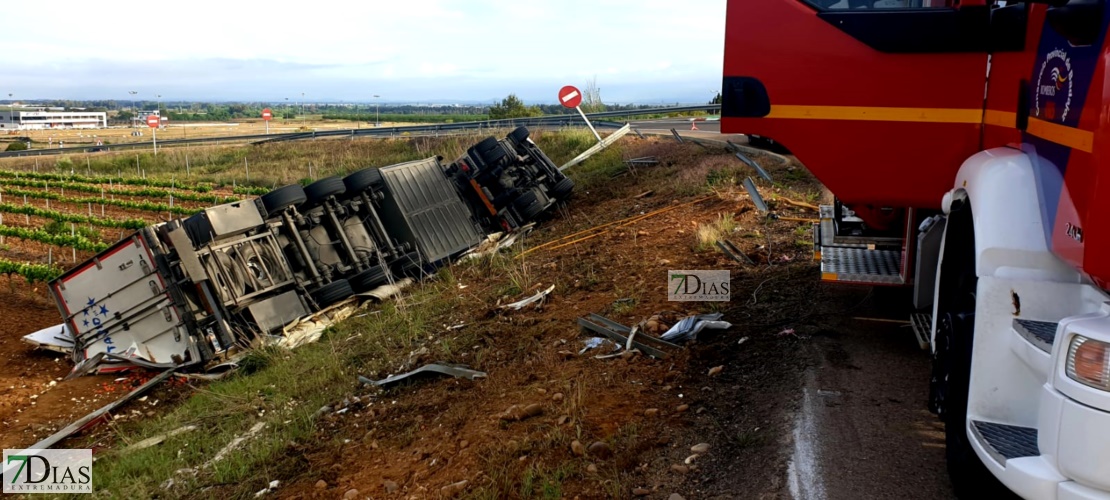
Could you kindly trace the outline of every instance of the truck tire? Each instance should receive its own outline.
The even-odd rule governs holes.
[[[527,222],[532,220],[537,216],[542,213],[544,207],[539,201],[535,193],[531,191],[526,191],[513,201],[513,205],[519,215],[523,218],[523,222]]]
[[[957,497],[965,499],[978,498],[1013,498],[1013,496],[984,465],[972,447],[966,426],[969,401],[977,286],[975,263],[975,244],[970,204],[966,201],[962,207],[954,208],[948,219],[941,267],[940,300],[937,306],[937,322],[930,396],[930,409],[935,410],[945,424],[946,458],[948,473]]]
[[[399,257],[390,264],[390,268],[397,278],[412,277],[417,277],[422,267],[422,263],[419,252],[413,251]]]
[[[505,150],[496,139],[490,137],[479,143],[475,148],[481,159],[487,166],[492,166],[496,164],[507,155]]]
[[[332,282],[310,293],[312,298],[321,309],[326,307],[353,295],[353,291],[349,282],[343,278]]]
[[[379,169],[375,167],[371,167],[357,171],[346,176],[343,180],[346,190],[346,192],[354,196],[368,189],[372,188],[376,190],[381,189],[384,183],[382,175]]]
[[[574,181],[568,177],[557,182],[551,190],[552,197],[559,200],[563,200],[568,199],[575,186]]]
[[[355,275],[348,279],[351,287],[354,293],[362,293],[371,290],[388,282],[386,271],[380,266],[374,266]]]
[[[304,188],[304,192],[307,198],[306,202],[306,206],[317,206],[323,203],[328,197],[343,194],[346,190],[343,179],[337,176],[333,176],[319,180]]]
[[[513,130],[508,136],[509,139],[516,144],[522,144],[526,141],[529,136],[529,131],[525,126],[520,126]]]
[[[481,156],[497,147],[498,143],[497,139],[493,137],[487,137],[474,146],[473,145],[473,149]]]
[[[305,202],[307,198],[304,190],[300,185],[294,184],[278,188],[265,194],[261,198],[264,207],[268,215],[276,215],[287,208],[299,205]]]

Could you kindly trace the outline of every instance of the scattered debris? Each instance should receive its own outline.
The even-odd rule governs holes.
[[[72,353],[74,345],[73,336],[68,326],[65,323],[48,327],[26,335],[22,337],[23,341],[33,345],[39,349],[48,350],[65,354]]]
[[[645,344],[636,340],[636,330],[599,315],[590,313],[589,319],[579,318],[578,323],[581,329],[599,333],[623,345],[628,349],[634,348],[645,354],[661,359],[666,359],[668,355],[659,349]],[[679,346],[658,338],[641,334],[638,338],[663,348],[679,348]],[[626,333],[630,336],[626,338],[622,333]]]
[[[499,232],[488,235],[485,240],[476,247],[464,253],[459,259],[459,261],[481,258],[491,255],[511,246],[522,237],[526,235],[536,226],[534,222],[521,227],[506,237],[504,232]]]
[[[716,244],[722,251],[727,256],[739,262],[751,265],[755,265],[755,262],[743,252],[732,242],[728,240],[718,240]]]
[[[738,341],[738,345],[742,345],[749,340],[749,337],[743,337]]]
[[[445,486],[440,489],[440,494],[444,497],[450,498],[456,496],[464,490],[468,482],[467,480],[462,480]]]
[[[767,171],[760,166],[760,165],[744,154],[742,148],[730,141],[726,141],[727,144],[734,153],[737,158],[747,165],[755,170],[763,178],[769,182],[773,182],[772,178]]]
[[[531,304],[543,301],[549,293],[550,294],[554,289],[556,285],[551,285],[549,288],[523,300],[500,306],[501,309],[506,309],[519,310]]]
[[[711,313],[692,316],[684,318],[663,334],[661,338],[668,341],[683,341],[695,339],[698,333],[704,329],[727,329],[732,327],[731,323],[719,320],[724,316],[720,313]]]
[[[253,437],[263,430],[267,425],[263,422],[258,422],[248,430],[245,434],[234,439],[222,449],[210,460],[201,466],[202,469],[210,466],[215,463],[220,461],[237,448],[245,441]]]
[[[653,166],[658,164],[659,162],[658,158],[651,156],[646,157],[642,157],[629,159],[623,161],[627,164],[631,166]]]
[[[719,375],[723,370],[723,365],[719,365],[712,368],[708,371],[708,375],[711,377]]]
[[[620,350],[621,346],[605,338],[599,337],[592,337],[584,341],[585,346],[578,352],[579,356],[583,354],[587,351],[593,349],[609,344],[613,346],[610,351]]]
[[[188,425],[173,430],[166,433],[145,439],[126,448],[123,453],[126,453],[136,451],[154,446],[160,444],[166,440],[177,435],[197,429],[197,427],[193,425]]]
[[[75,433],[86,429],[105,418],[111,418],[108,414],[117,408],[146,392],[171,376],[174,370],[167,370],[149,380],[122,397],[91,413],[28,448],[30,450],[37,450],[48,449],[69,436]]]
[[[769,209],[756,187],[751,177],[746,177],[743,182],[744,186],[756,207],[761,213],[768,213]]]
[[[781,331],[776,335],[780,336],[796,336],[796,331],[792,328],[786,328]]]
[[[470,369],[464,366],[456,366],[436,364],[429,364],[403,374],[394,375],[381,380],[375,381],[362,376],[357,377],[360,382],[386,388],[416,375],[426,376],[430,374],[436,374],[454,377],[462,377],[471,380],[488,377],[487,373]]]

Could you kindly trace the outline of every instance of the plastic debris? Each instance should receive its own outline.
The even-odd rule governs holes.
[[[724,315],[720,313],[711,313],[686,317],[681,320],[661,336],[662,339],[669,341],[683,341],[695,339],[700,331],[704,329],[728,329],[733,325],[726,321],[719,321]]]
[[[394,375],[381,380],[375,381],[363,376],[358,377],[359,381],[365,384],[375,385],[384,388],[388,386],[393,385],[417,375],[439,374],[454,377],[462,377],[470,380],[487,377],[487,373],[474,370],[461,366],[455,366],[435,364],[429,364],[403,374]]]
[[[550,287],[532,296],[522,300],[508,304],[500,306],[501,309],[506,309],[519,310],[531,304],[536,303],[541,301],[554,290],[555,285],[551,285]]]

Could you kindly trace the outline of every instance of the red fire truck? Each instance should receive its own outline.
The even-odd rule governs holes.
[[[788,149],[836,195],[836,203],[822,209],[817,246],[824,280],[912,287],[920,340],[933,354],[930,406],[946,423],[948,471],[959,496],[979,498],[1000,484],[1025,498],[1110,499],[1110,162],[1110,51],[1105,37],[1110,14],[1104,0],[997,1],[979,0],[733,0],[728,2],[723,87],[722,131],[763,136]]]

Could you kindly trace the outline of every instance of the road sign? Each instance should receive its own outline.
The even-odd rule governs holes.
[[[558,95],[560,103],[565,107],[573,109],[578,107],[582,101],[582,94],[576,87],[569,85],[560,89]]]
[[[155,115],[150,115],[146,118],[146,122],[149,128],[157,128],[160,124],[160,120],[159,116]]]
[[[272,114],[271,109],[267,108],[262,110],[262,115],[261,115],[263,120],[268,121],[272,120]]]

